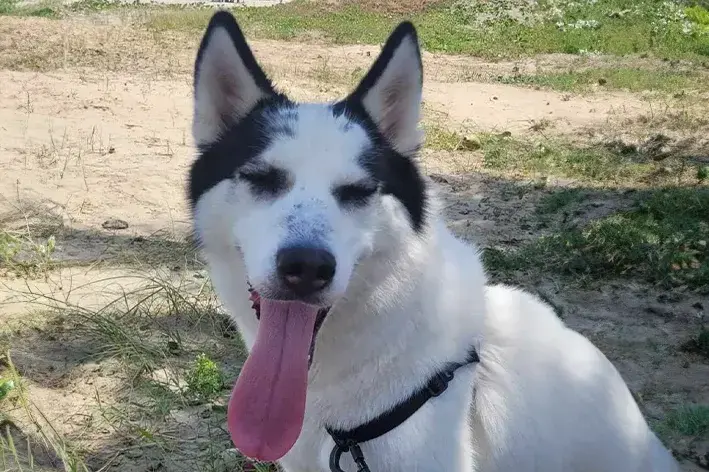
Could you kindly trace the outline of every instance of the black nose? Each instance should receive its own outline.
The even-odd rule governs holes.
[[[279,250],[276,256],[277,269],[279,277],[285,286],[299,296],[306,296],[314,294],[329,285],[335,275],[336,267],[336,261],[333,255],[326,250],[322,249],[302,247],[293,247]]]

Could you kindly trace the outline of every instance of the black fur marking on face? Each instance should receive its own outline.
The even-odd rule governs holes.
[[[219,11],[213,15],[205,32],[197,54],[194,72],[194,91],[196,96],[201,64],[213,33],[216,29],[221,28],[227,32],[247,71],[264,94],[264,98],[242,117],[235,120],[229,117],[223,117],[223,131],[215,141],[199,147],[199,155],[190,169],[188,195],[193,209],[199,197],[223,180],[234,178],[237,170],[264,151],[274,139],[284,136],[292,137],[294,133],[291,124],[298,119],[294,104],[284,95],[276,91],[265,73],[258,64],[241,30],[232,14],[226,11]],[[268,186],[273,187],[281,178],[275,178]]]
[[[345,184],[336,187],[331,191],[340,205],[345,208],[355,208],[363,206],[368,203],[371,198],[376,192],[378,189],[378,185],[374,182],[364,182],[360,183]]]
[[[271,98],[263,100],[243,119],[229,127],[214,143],[199,147],[200,155],[192,165],[189,176],[189,198],[193,208],[199,198],[206,192],[223,180],[234,178],[238,170],[261,153],[278,137],[292,135],[293,131],[285,122],[273,117],[282,116],[284,109],[289,116],[288,111],[294,109],[295,105],[283,96],[277,95]],[[278,190],[283,176],[274,174],[261,181],[256,185],[251,185],[254,190],[260,186],[262,190]],[[252,182],[259,180],[256,176],[252,176]],[[244,180],[249,181],[248,175]]]
[[[378,58],[355,90],[348,97],[332,106],[333,115],[339,117],[344,115],[346,119],[363,127],[370,139],[371,146],[360,154],[359,162],[374,180],[381,183],[381,193],[391,195],[399,200],[409,214],[411,225],[416,232],[420,232],[424,227],[426,210],[426,184],[413,159],[396,151],[383,134],[365,108],[363,102],[368,93],[378,82],[402,42],[409,37],[418,49],[418,42],[416,30],[412,23],[404,21],[391,34]],[[422,73],[420,53],[418,53],[419,69]],[[420,81],[424,80],[421,74]]]
[[[364,168],[374,181],[381,184],[381,193],[391,195],[400,201],[408,213],[412,227],[418,233],[424,228],[426,208],[426,184],[417,167],[412,159],[395,151],[380,132],[360,101],[349,98],[332,106],[333,115],[337,117],[344,115],[346,119],[358,124],[367,132],[371,143],[370,147],[362,152],[359,158],[360,165]]]
[[[287,190],[289,185],[288,176],[287,171],[273,167],[269,167],[264,169],[246,170],[238,172],[238,178],[245,181],[249,184],[251,190],[256,196],[264,198],[272,198],[277,196]]]

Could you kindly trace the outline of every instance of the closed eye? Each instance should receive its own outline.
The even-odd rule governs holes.
[[[248,183],[254,193],[263,196],[275,196],[287,188],[288,182],[286,171],[272,167],[264,169],[245,170],[238,173],[238,177]]]
[[[333,194],[340,204],[344,206],[361,206],[367,203],[369,199],[377,190],[377,186],[370,183],[366,183],[364,184],[349,184],[338,186],[333,190]]]

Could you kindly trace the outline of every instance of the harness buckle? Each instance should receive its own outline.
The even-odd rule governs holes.
[[[449,382],[454,378],[453,372],[449,371],[444,371],[436,374],[432,379],[427,386],[428,391],[432,397],[438,397],[447,390]]]

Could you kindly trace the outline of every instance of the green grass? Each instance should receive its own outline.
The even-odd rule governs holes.
[[[489,170],[533,174],[551,175],[576,179],[580,181],[603,183],[637,180],[652,173],[655,169],[654,165],[646,160],[638,159],[636,155],[624,154],[602,146],[574,146],[564,142],[542,138],[535,140],[522,141],[508,136],[487,134],[481,136],[484,167]]]
[[[675,93],[682,91],[697,90],[702,91],[709,90],[709,75],[691,71],[676,71],[633,68],[622,68],[596,68],[579,71],[533,75],[526,75],[504,76],[498,80],[503,83],[518,85],[526,85],[561,91],[584,91],[596,86],[601,89],[626,90],[633,92],[652,91]]]
[[[27,5],[21,5],[18,0],[0,0],[0,15],[30,16],[33,17],[58,18],[61,7],[51,1],[43,1],[35,4]]]
[[[418,27],[423,48],[432,51],[469,54],[491,58],[514,57],[543,53],[576,53],[588,51],[622,55],[650,52],[663,57],[683,57],[696,58],[709,56],[709,35],[682,32],[683,22],[676,19],[678,13],[662,7],[662,2],[652,0],[636,3],[632,15],[616,18],[608,17],[627,3],[620,0],[602,0],[593,5],[587,4],[579,9],[569,5],[560,17],[552,16],[548,7],[542,1],[536,14],[537,20],[526,23],[504,18],[504,6],[493,13],[501,17],[497,20],[478,25],[476,12],[450,6],[449,2],[443,2],[440,6],[409,15]],[[246,31],[257,36],[278,39],[303,39],[315,32],[317,37],[336,43],[381,43],[394,25],[406,17],[366,10],[349,4],[340,7],[296,0],[295,2],[266,9],[252,8],[239,9],[236,14]],[[155,31],[177,30],[201,33],[212,13],[204,10],[162,9],[154,13],[148,21],[148,27]],[[581,18],[598,21],[600,27],[578,29],[558,26]]]
[[[669,413],[661,425],[661,429],[670,432],[675,432],[685,436],[692,436],[701,437],[709,434],[709,405],[703,405],[688,405],[677,409]]]
[[[26,277],[39,276],[57,265],[53,257],[56,247],[56,241],[53,235],[43,238],[38,238],[30,236],[25,232],[8,231],[0,228],[0,269],[5,269]]]
[[[414,20],[418,27],[423,47],[430,51],[468,54],[491,58],[511,58],[543,53],[578,53],[586,51],[620,55],[650,53],[659,57],[699,59],[709,58],[709,33],[704,30],[702,10],[692,10],[688,16],[680,6],[671,6],[659,0],[628,2],[624,0],[600,0],[596,2],[556,2],[561,8],[557,10],[543,0],[522,20],[510,15],[515,6],[515,1],[475,2],[469,0],[447,1],[408,16],[365,9],[349,3],[338,5],[300,0],[294,2],[269,8],[237,8],[236,15],[249,36],[286,40],[315,38],[339,44],[360,43],[377,44],[382,42],[395,24],[405,18]],[[211,9],[190,7],[122,6],[103,0],[85,0],[68,7],[51,4],[29,8],[19,7],[14,0],[0,0],[0,14],[37,15],[55,17],[74,12],[96,11],[109,8],[130,11],[141,8],[147,15],[139,15],[149,29],[155,32],[181,31],[201,35],[212,13]]]
[[[538,214],[543,215],[556,213],[563,209],[567,208],[582,201],[585,197],[584,192],[579,189],[571,188],[545,195],[540,201],[536,210]]]
[[[460,133],[440,126],[435,125],[425,124],[423,127],[425,134],[425,140],[424,144],[427,148],[436,150],[451,151],[457,150],[460,146],[464,138]]]
[[[703,291],[709,291],[709,187],[656,189],[641,192],[630,209],[588,222],[578,227],[561,227],[555,232],[517,249],[508,250],[488,249],[485,253],[485,263],[493,273],[504,276],[518,272],[561,275],[582,280],[603,280],[620,277],[634,277],[668,287],[685,286]],[[572,197],[556,197],[563,201]]]
[[[514,138],[510,132],[466,134],[431,124],[424,124],[425,136],[424,146],[429,149],[448,152],[455,151],[475,152],[475,159],[480,159],[483,169],[495,174],[531,177],[559,177],[596,185],[644,185],[649,182],[664,185],[681,182],[701,183],[707,180],[707,172],[701,164],[691,163],[683,148],[668,146],[662,159],[658,159],[658,151],[653,145],[652,139],[640,145],[631,145],[613,141],[579,145],[558,138],[546,137],[543,132],[552,123],[543,120],[531,124],[529,129],[538,133],[525,139]],[[676,116],[670,124],[681,124],[688,130],[692,124],[690,117]]]

